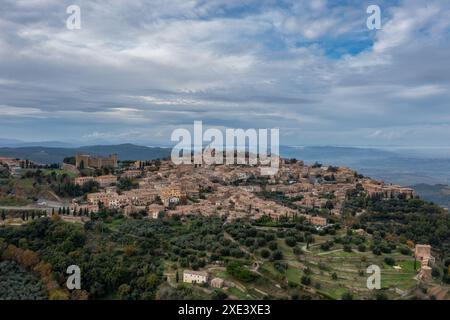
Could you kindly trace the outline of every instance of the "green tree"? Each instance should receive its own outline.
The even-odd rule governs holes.
[[[118,294],[121,300],[127,300],[128,299],[130,294],[131,288],[128,284],[123,284],[119,286],[118,290]]]
[[[266,249],[262,249],[260,253],[262,258],[265,258],[266,259],[270,257],[270,251]]]
[[[303,275],[301,278],[301,282],[302,284],[307,286],[311,284],[311,278],[309,276]]]
[[[285,240],[286,245],[290,246],[288,247],[293,247],[295,246],[297,242],[295,237],[287,237]]]
[[[384,260],[384,261],[387,265],[392,266],[396,264],[394,263],[396,263],[394,259],[390,257],[386,257]]]
[[[275,261],[277,260],[281,260],[283,259],[283,255],[282,251],[278,250],[276,250],[272,252],[271,260]]]
[[[351,292],[347,292],[343,294],[342,293],[341,299],[344,300],[353,300],[353,296]]]

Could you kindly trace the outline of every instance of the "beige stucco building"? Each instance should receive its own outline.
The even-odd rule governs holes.
[[[183,273],[183,282],[190,283],[197,283],[199,284],[208,282],[208,273],[204,271],[184,270]]]
[[[224,283],[224,280],[220,278],[215,278],[211,280],[211,286],[215,288],[222,288]]]
[[[118,156],[115,154],[111,155],[108,157],[95,157],[88,155],[77,154],[75,158],[76,162],[76,167],[79,168],[81,167],[88,168],[88,167],[101,169],[102,168],[115,168],[119,165],[117,165],[118,161]]]
[[[79,185],[81,186],[90,181],[94,181],[98,183],[103,188],[114,184],[117,183],[117,177],[113,175],[102,175],[104,176],[92,177],[94,176],[80,177],[76,177],[75,180],[75,184]]]

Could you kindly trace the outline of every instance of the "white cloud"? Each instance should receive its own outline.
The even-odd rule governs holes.
[[[401,98],[412,99],[420,99],[438,95],[442,94],[446,94],[448,95],[449,93],[447,89],[441,86],[437,85],[425,85],[421,86],[405,88],[399,88],[399,90],[393,95]]]
[[[5,117],[34,117],[36,118],[43,117],[45,113],[39,109],[37,108],[24,108],[5,105],[0,105],[0,116]]]
[[[330,139],[338,144],[343,140],[363,144],[364,139],[406,139],[405,135],[386,134],[405,128],[419,127],[424,118],[429,126],[439,126],[449,117],[448,100],[450,93],[450,52],[449,48],[450,6],[447,0],[403,1],[394,6],[382,0],[383,27],[382,31],[368,31],[365,26],[365,4],[359,1],[347,0],[338,5],[325,1],[291,1],[290,5],[283,6],[273,1],[224,1],[144,0],[130,3],[119,1],[78,1],[82,10],[83,28],[75,32],[65,29],[65,1],[6,1],[7,8],[0,13],[0,98],[0,128],[20,132],[19,126],[6,123],[12,117],[31,117],[44,120],[33,122],[37,133],[54,130],[49,121],[64,123],[68,134],[81,136],[87,132],[111,132],[123,140],[132,135],[116,135],[122,132],[146,131],[149,124],[153,125],[152,134],[163,138],[169,127],[195,120],[205,120],[216,126],[281,127],[295,144],[300,138],[319,143]],[[450,138],[449,134],[443,134],[440,139]],[[432,129],[423,133],[431,135]]]

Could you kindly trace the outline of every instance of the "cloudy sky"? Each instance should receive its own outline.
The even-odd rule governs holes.
[[[370,145],[449,146],[450,136],[450,0],[414,0],[396,1],[374,0],[159,0],[110,1],[20,0],[0,0],[0,139],[77,141],[86,144],[101,142],[132,142],[149,145],[170,143],[170,133],[176,128],[189,128],[195,120],[202,120],[205,126],[224,128],[280,128],[281,143],[287,145]],[[382,30],[369,30],[366,25],[367,7],[372,4],[381,6]],[[81,30],[66,29],[67,7],[73,3],[81,7]]]

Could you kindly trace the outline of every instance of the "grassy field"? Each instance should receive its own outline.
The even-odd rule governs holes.
[[[31,203],[31,201],[21,197],[11,196],[3,195],[5,196],[0,196],[0,206],[17,206],[17,207],[21,206],[25,206]]]
[[[333,234],[320,235],[315,233],[312,243],[308,245],[304,242],[297,242],[307,237],[298,237],[299,240],[291,241],[296,231],[269,227],[256,227],[266,236],[271,234],[276,236],[256,247],[253,242],[241,236],[242,232],[226,233],[225,238],[237,245],[246,255],[240,258],[227,257],[218,264],[210,264],[201,268],[209,273],[211,279],[218,277],[225,281],[223,290],[230,298],[239,299],[349,299],[405,299],[416,294],[417,291],[423,289],[422,285],[417,279],[418,272],[414,266],[414,258],[412,254],[402,254],[405,248],[400,246],[392,248],[390,253],[374,254],[371,249],[374,243],[371,235],[357,236],[346,230],[339,229]],[[241,268],[246,268],[257,278],[249,281],[227,272],[230,261],[240,262]],[[373,274],[367,271],[368,267],[373,265],[378,266],[380,270],[381,290],[372,290],[368,288],[368,278]],[[111,221],[110,226],[114,228],[121,221]],[[165,273],[173,272],[172,266],[166,266]],[[426,285],[430,287],[440,285],[435,281]],[[282,256],[274,257],[274,253],[280,251]],[[182,268],[178,266],[178,270],[182,273]],[[187,223],[188,228],[193,226]]]
[[[370,251],[360,252],[355,249],[350,252],[345,252],[342,245],[337,244],[328,251],[321,250],[320,244],[330,240],[331,236],[316,236],[316,243],[306,249],[306,243],[299,243],[296,247],[302,247],[304,252],[299,256],[294,253],[293,248],[286,245],[284,239],[277,239],[278,248],[284,254],[281,262],[287,264],[288,268],[285,272],[278,271],[273,262],[265,258],[258,271],[264,278],[265,286],[245,285],[248,291],[256,287],[275,296],[286,296],[286,292],[295,291],[288,288],[300,286],[312,293],[326,298],[339,299],[346,293],[351,293],[354,299],[366,299],[373,298],[375,292],[367,288],[367,278],[371,275],[365,271],[369,265],[378,265],[381,270],[381,287],[388,298],[397,299],[402,297],[394,291],[398,289],[405,291],[414,289],[418,283],[415,277],[417,273],[414,269],[414,258],[396,252],[379,256],[374,254]],[[397,268],[388,265],[383,261],[387,256],[395,259]],[[302,275],[310,278],[310,284],[302,285]],[[366,239],[365,245],[369,248],[370,240]],[[305,273],[305,268],[309,268],[308,274]]]
[[[31,172],[35,172],[38,170],[39,170],[45,175],[49,175],[54,174],[59,175],[66,174],[71,177],[75,177],[76,175],[76,173],[69,171],[61,169],[26,169],[26,170]]]

